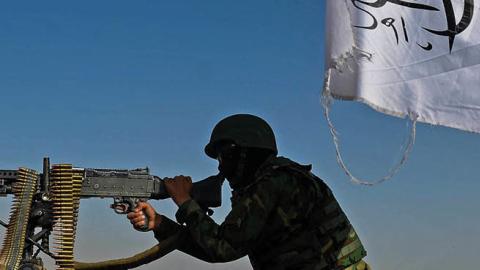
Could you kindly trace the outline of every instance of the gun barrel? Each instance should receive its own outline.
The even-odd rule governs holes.
[[[12,185],[17,179],[17,170],[0,170],[0,197],[4,197],[10,194],[13,194]]]
[[[17,170],[0,170],[0,179],[7,180],[16,180],[17,178]]]

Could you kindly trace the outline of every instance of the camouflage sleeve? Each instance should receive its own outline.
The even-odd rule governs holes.
[[[161,224],[153,230],[155,238],[160,242],[161,241],[176,233],[183,228],[182,227],[182,226],[163,215],[161,217]]]
[[[153,230],[155,238],[160,242],[166,239],[170,236],[173,235],[182,230],[185,231],[185,237],[182,237],[181,243],[179,243],[177,248],[178,250],[204,261],[211,262],[209,258],[205,253],[203,249],[197,245],[190,235],[186,229],[186,227],[179,224],[173,221],[167,217],[162,215],[162,221],[160,225]]]
[[[177,221],[181,224],[185,224],[196,244],[201,247],[208,256],[210,262],[223,262],[232,261],[247,255],[248,250],[253,246],[263,229],[270,213],[274,208],[279,196],[279,191],[275,184],[277,182],[266,179],[259,182],[232,204],[232,210],[221,225],[216,224],[200,207],[194,200],[188,201],[181,205],[176,214]]]

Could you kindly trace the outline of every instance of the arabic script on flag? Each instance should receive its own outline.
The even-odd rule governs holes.
[[[326,77],[325,92],[335,98],[361,101],[381,112],[397,116],[415,115],[415,119],[422,122],[447,126],[480,133],[480,36],[479,3],[472,0],[376,0],[327,0],[327,28]]]

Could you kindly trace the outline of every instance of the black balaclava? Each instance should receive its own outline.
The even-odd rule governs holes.
[[[239,189],[248,185],[254,181],[254,176],[259,167],[273,154],[271,150],[258,148],[241,148],[230,142],[224,142],[217,145],[217,149],[219,164],[218,169],[227,179],[232,189]]]

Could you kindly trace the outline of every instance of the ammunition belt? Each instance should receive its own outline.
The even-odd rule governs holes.
[[[2,248],[0,252],[0,270],[15,270],[19,269],[22,258],[25,245],[26,234],[33,197],[37,188],[38,176],[36,171],[25,168],[20,168],[17,172],[17,180],[13,187],[14,199],[7,229]]]
[[[53,165],[51,174],[54,226],[53,230],[55,249],[55,257],[58,270],[74,270],[74,245],[77,225],[79,204],[82,182],[82,174],[74,170],[71,164],[61,164],[57,165]]]

